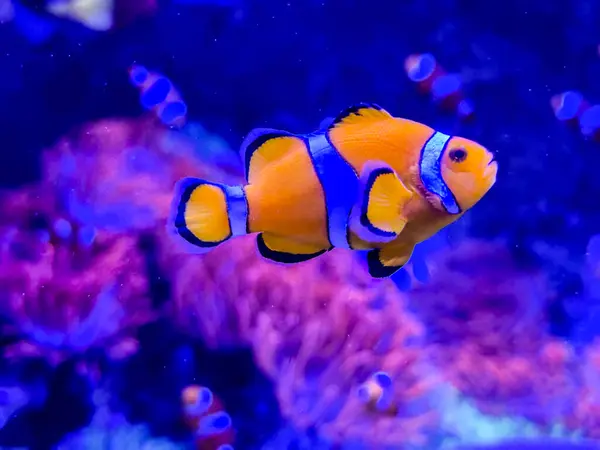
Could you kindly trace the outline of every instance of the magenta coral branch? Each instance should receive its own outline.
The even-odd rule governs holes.
[[[201,335],[214,347],[233,345],[250,345],[259,366],[273,379],[283,415],[301,429],[316,428],[322,436],[334,443],[356,441],[368,445],[398,445],[423,443],[429,439],[437,423],[437,414],[431,409],[438,382],[430,377],[426,350],[418,344],[423,332],[421,325],[405,310],[405,301],[391,281],[373,281],[355,258],[343,251],[333,251],[320,259],[284,268],[262,260],[257,255],[252,238],[227,244],[201,257],[180,256],[178,264],[182,269],[175,274],[172,316],[184,329]],[[393,400],[398,406],[398,414],[390,416],[369,411],[356,395],[356,391],[369,375],[383,369],[394,379]]]
[[[166,130],[151,120],[136,121],[113,119],[87,125],[72,133],[44,155],[44,172],[46,180],[54,182],[57,188],[57,194],[71,217],[83,223],[114,231],[151,230],[158,226],[163,227],[168,214],[174,183],[185,175],[209,176],[215,180],[223,179],[226,175],[216,167],[203,164],[197,157],[193,140],[173,137],[174,131]]]
[[[21,344],[11,349],[9,353],[30,352],[35,348],[44,349],[58,358],[60,353],[79,354],[98,346],[117,349],[121,343],[129,347],[131,331],[152,317],[143,257],[137,249],[135,237],[98,232],[91,243],[83,243],[71,233],[57,233],[53,224],[67,217],[57,206],[52,185],[29,187],[17,193],[6,193],[2,199],[3,207],[10,206],[14,214],[0,225],[2,240],[0,259],[0,291],[5,299],[1,307],[2,315],[8,319],[16,333],[24,339]],[[78,229],[79,223],[68,221],[72,230]]]
[[[464,394],[476,400],[477,405],[482,411],[493,414],[522,416],[546,426],[564,422],[568,412],[572,407],[576,391],[575,356],[568,344],[551,337],[546,330],[545,307],[554,295],[542,273],[538,271],[519,267],[503,245],[478,241],[467,241],[454,248],[447,249],[428,261],[432,271],[432,282],[416,287],[409,295],[411,303],[428,328],[432,351],[445,377]]]

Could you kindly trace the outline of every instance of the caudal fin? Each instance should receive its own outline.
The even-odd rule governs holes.
[[[244,188],[240,186],[228,186],[195,178],[184,178],[176,184],[169,225],[171,232],[175,234],[179,242],[184,244],[187,250],[196,253],[203,253],[215,247],[232,237],[247,234],[248,208]]]

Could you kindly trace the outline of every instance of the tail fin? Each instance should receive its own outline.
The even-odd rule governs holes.
[[[204,253],[232,237],[247,234],[248,207],[245,192],[243,186],[228,186],[195,178],[184,178],[176,184],[169,225],[172,231],[186,247],[188,251],[195,253]]]

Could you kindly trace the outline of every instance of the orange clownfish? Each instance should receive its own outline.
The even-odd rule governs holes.
[[[393,383],[391,377],[385,372],[381,371],[374,374],[364,383],[357,390],[358,397],[361,402],[371,410],[382,413],[392,415],[396,415],[398,411],[398,407],[393,401]]]
[[[147,110],[152,111],[159,120],[165,125],[177,128],[182,128],[186,122],[187,107],[178,91],[169,79],[164,76],[154,72],[150,71],[145,67],[140,65],[135,64],[128,68],[131,83],[138,88],[140,95],[140,104]]]
[[[241,147],[247,182],[245,186],[228,186],[188,177],[178,182],[172,208],[171,229],[179,241],[198,252],[206,251],[234,236],[257,233],[258,250],[263,257],[281,263],[295,263],[312,259],[336,247],[357,250],[369,250],[367,258],[370,275],[378,278],[390,276],[408,262],[415,246],[458,218],[481,199],[496,181],[497,165],[492,154],[482,146],[468,139],[444,134],[422,124],[393,116],[376,104],[359,104],[344,111],[326,127],[313,133],[302,135],[271,129],[255,129],[246,138]]]
[[[209,388],[196,385],[190,385],[183,389],[181,395],[184,411],[184,419],[187,425],[193,430],[194,434],[195,448],[199,450],[233,450],[234,432],[232,425],[231,417],[225,411],[222,404]]]

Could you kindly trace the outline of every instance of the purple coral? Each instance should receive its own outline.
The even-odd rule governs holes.
[[[456,247],[441,252],[428,260],[432,275],[431,282],[416,287],[409,295],[411,303],[428,328],[431,349],[445,377],[464,394],[474,399],[481,411],[504,415],[519,415],[547,426],[563,421],[572,407],[577,389],[574,373],[576,361],[573,350],[567,343],[551,337],[545,329],[545,308],[553,294],[544,275],[538,271],[518,266],[505,246],[496,243],[468,240]]]
[[[187,256],[179,260],[180,271],[175,274],[172,316],[182,329],[201,334],[211,346],[251,345],[258,364],[275,383],[282,413],[302,430],[316,428],[323,437],[334,443],[349,442],[384,445],[423,444],[429,439],[439,423],[432,405],[437,380],[429,373],[425,350],[418,344],[423,332],[419,323],[405,311],[405,300],[390,281],[374,281],[349,253],[335,251],[310,262],[284,267],[267,262],[257,255],[253,238],[248,238],[225,244],[203,257]],[[358,387],[373,373],[384,370],[392,382],[392,399],[398,407],[395,415],[368,410],[357,394]]]
[[[2,298],[1,313],[10,325],[3,332],[10,332],[21,338],[20,343],[8,350],[8,354],[43,354],[58,360],[66,354],[79,354],[96,347],[108,348],[115,357],[129,352],[134,344],[132,337],[135,327],[147,322],[152,316],[143,256],[138,250],[135,236],[116,235],[100,230],[87,231],[86,226],[71,218],[59,205],[52,186],[39,185],[4,194],[1,207],[12,212],[0,225],[0,294]]]
[[[44,155],[44,178],[55,186],[57,194],[71,217],[82,223],[113,231],[149,230],[159,226],[162,233],[171,201],[173,186],[181,177],[192,174],[198,176],[221,180],[228,176],[216,167],[202,164],[197,157],[193,141],[180,136],[174,131],[166,130],[152,121],[116,120],[107,120],[84,126],[61,141]]]

